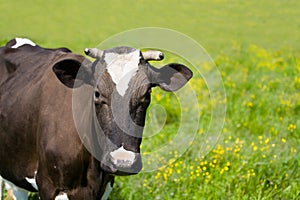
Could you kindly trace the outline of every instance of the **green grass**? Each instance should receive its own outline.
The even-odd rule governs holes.
[[[210,117],[201,118],[200,126],[205,126],[199,129],[198,134],[192,145],[183,156],[179,156],[175,150],[168,153],[177,161],[172,163],[170,158],[159,154],[153,162],[160,162],[162,166],[159,170],[151,173],[145,173],[132,177],[116,177],[116,186],[110,199],[227,199],[300,199],[300,160],[299,147],[300,133],[299,129],[300,125],[299,115],[300,109],[300,58],[289,52],[281,51],[269,51],[254,45],[245,47],[235,46],[230,57],[223,55],[218,56],[215,60],[222,74],[227,96],[227,111],[226,122],[221,138],[208,155],[198,156],[199,148],[204,145],[206,148],[210,148],[208,141],[203,140]],[[143,152],[151,151],[163,141],[172,141],[167,135],[174,134],[178,129],[173,122],[172,126],[167,125],[161,135],[153,137],[143,143]],[[157,94],[164,95],[163,92],[156,90],[152,104],[159,102],[164,105],[167,113],[173,113],[167,102],[163,103],[156,99]],[[204,98],[199,100],[204,113],[210,113],[208,100]],[[205,94],[206,88],[202,83],[198,85],[203,85],[199,90]],[[164,102],[170,99],[170,95],[165,95]]]
[[[110,199],[300,199],[300,144],[300,53],[300,1],[271,1],[227,1],[223,0],[201,1],[190,0],[186,1],[100,1],[53,1],[49,2],[29,1],[2,1],[0,5],[0,40],[4,42],[16,36],[28,37],[40,44],[48,47],[67,46],[78,53],[82,53],[82,49],[88,46],[93,47],[111,35],[133,28],[148,26],[171,28],[187,34],[205,47],[212,56],[222,75],[227,98],[226,103],[227,108],[225,125],[221,137],[216,145],[210,146],[206,135],[211,115],[211,103],[208,89],[201,78],[191,81],[191,85],[200,94],[198,98],[201,109],[201,119],[197,136],[187,151],[181,156],[174,150],[165,155],[157,155],[155,162],[161,163],[162,167],[155,171],[128,177],[117,177]],[[157,146],[171,142],[179,126],[180,110],[173,95],[154,89],[152,104],[158,103],[164,106],[167,117],[166,125],[161,133],[151,137],[151,129],[147,133],[142,148],[143,152],[153,151]],[[199,151],[207,148],[212,150],[206,155],[199,155]],[[151,119],[151,112],[147,122]]]

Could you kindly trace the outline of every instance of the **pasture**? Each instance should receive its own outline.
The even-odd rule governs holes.
[[[201,109],[199,127],[197,135],[185,153],[181,155],[176,151],[169,151],[167,158],[159,154],[153,162],[159,162],[162,166],[155,171],[142,173],[128,177],[117,177],[110,199],[253,199],[300,199],[300,193],[300,52],[300,1],[261,1],[213,0],[208,2],[192,0],[184,1],[109,1],[61,1],[56,0],[48,2],[34,1],[1,1],[0,6],[0,40],[2,45],[13,37],[27,37],[44,47],[53,47],[65,46],[82,55],[84,47],[92,47],[111,36],[125,30],[142,27],[162,27],[177,30],[193,38],[205,48],[212,57],[222,77],[227,99],[223,102],[226,106],[226,118],[222,133],[216,144],[211,147],[209,141],[204,140],[212,115],[211,110],[212,104],[205,80],[201,78],[193,79],[189,85],[199,94],[198,100]],[[171,142],[179,127],[180,112],[174,95],[162,92],[158,88],[153,90],[151,105],[162,105],[167,115],[167,120],[162,131],[155,136],[145,138],[142,144],[142,151],[146,153],[165,143]],[[199,149],[209,149],[209,154],[199,155]],[[165,62],[173,62],[169,55]],[[151,111],[146,122],[150,123]],[[31,194],[31,199],[37,198]]]

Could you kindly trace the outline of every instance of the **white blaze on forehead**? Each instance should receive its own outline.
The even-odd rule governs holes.
[[[28,44],[32,46],[36,46],[36,44],[30,40],[26,38],[15,38],[16,44],[11,47],[12,48],[17,48],[26,44]]]
[[[135,159],[135,153],[131,151],[127,151],[123,146],[118,149],[110,153],[110,154],[113,159],[113,162],[116,166],[118,163],[118,161],[125,161],[131,163],[129,164],[133,164]]]
[[[127,54],[107,53],[105,55],[104,59],[107,65],[107,70],[116,86],[116,88],[118,92],[123,97],[128,87],[128,85],[131,79],[136,73],[138,69],[138,65],[140,61],[140,52],[141,51],[137,50]]]
[[[69,200],[67,194],[65,193],[61,193],[55,197],[55,200]]]

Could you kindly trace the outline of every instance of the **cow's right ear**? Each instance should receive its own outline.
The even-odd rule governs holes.
[[[181,64],[173,63],[169,64],[168,64],[163,67],[158,69],[154,68],[151,68],[154,72],[152,76],[152,82],[154,86],[158,86],[162,89],[169,92],[171,91],[175,91],[179,89],[185,85],[192,77],[193,76],[193,72],[187,67]]]
[[[85,83],[88,84],[92,85],[92,71],[90,67],[89,68],[90,63],[84,63],[83,60],[71,59],[72,58],[68,59],[61,60],[54,64],[52,68],[57,77],[60,81],[62,83],[66,86],[70,88],[76,88],[80,86]]]

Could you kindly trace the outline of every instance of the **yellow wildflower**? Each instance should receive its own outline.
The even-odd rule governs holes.
[[[290,133],[294,132],[295,128],[296,130],[296,125],[294,124],[289,124],[288,129],[288,131],[292,132]]]
[[[284,143],[287,141],[285,140],[287,139],[283,138],[280,140]]]

